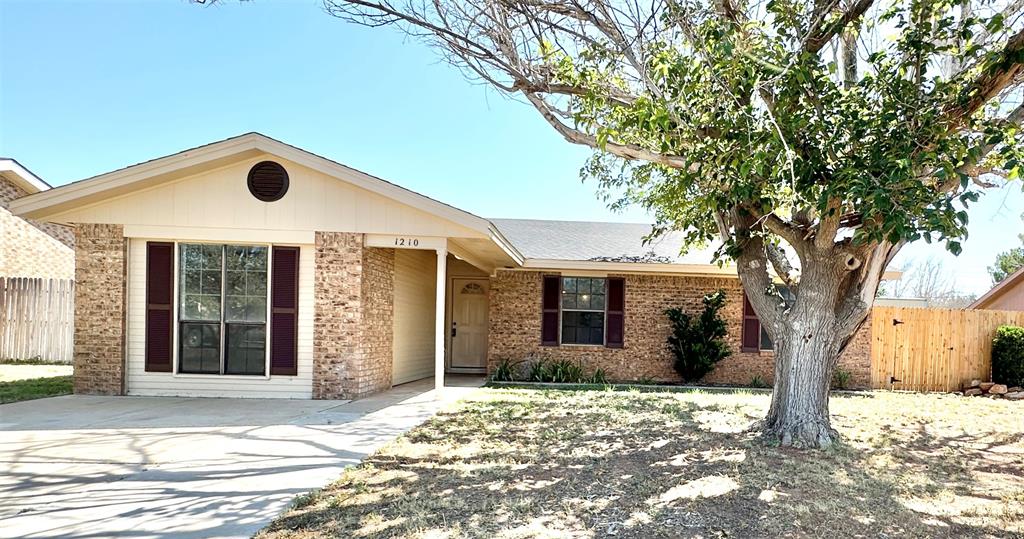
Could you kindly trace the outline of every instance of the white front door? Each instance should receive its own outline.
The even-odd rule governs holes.
[[[451,315],[452,325],[450,329],[451,341],[450,369],[463,369],[482,370],[486,368],[486,360],[488,335],[489,281],[485,279],[454,278],[452,282],[452,308]]]

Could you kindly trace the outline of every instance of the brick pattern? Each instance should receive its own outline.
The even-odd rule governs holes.
[[[25,196],[27,192],[0,176],[0,276],[17,277],[35,277],[69,279],[74,278],[74,233],[69,227],[23,219],[14,215],[7,209],[10,201]]]
[[[850,388],[866,389],[871,387],[871,315],[854,336],[840,357],[838,367],[850,372]]]
[[[313,397],[319,399],[352,399],[390,388],[392,367],[394,252],[388,249],[364,248],[362,234],[327,232],[316,232],[315,239],[313,376]]]
[[[361,343],[363,350],[363,361],[358,370],[357,377],[359,384],[357,391],[358,396],[385,390],[391,388],[393,377],[393,350],[395,257],[394,249],[364,248],[363,253],[362,308],[362,331]]]
[[[74,368],[74,392],[78,394],[121,395],[124,391],[124,368],[126,264],[126,243],[121,225],[91,224],[78,224],[75,228],[76,260],[75,315],[73,364]]]
[[[601,367],[612,380],[629,381],[648,379],[656,381],[676,382],[680,380],[672,365],[672,356],[665,343],[671,329],[664,310],[677,306],[694,313],[701,311],[703,296],[720,288],[727,294],[727,303],[720,312],[727,325],[732,355],[719,363],[702,382],[711,384],[748,385],[755,376],[768,383],[772,383],[774,371],[773,354],[769,352],[749,353],[740,351],[742,312],[742,287],[736,278],[623,274],[626,283],[625,342],[621,350],[599,346],[571,346],[545,347],[540,344],[542,272],[499,270],[491,282],[488,364],[491,369],[502,359],[521,360],[529,357],[580,360],[589,372]],[[854,382],[866,388],[870,380],[870,367],[868,355],[857,356],[852,345],[844,357],[843,366],[855,373]],[[868,373],[866,380],[860,375],[862,371]]]

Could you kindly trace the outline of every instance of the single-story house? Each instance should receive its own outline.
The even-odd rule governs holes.
[[[1007,276],[966,308],[970,309],[993,310],[1024,311],[1024,267]]]
[[[74,277],[73,231],[68,227],[26,219],[13,215],[9,208],[11,201],[28,195],[45,191],[51,188],[47,183],[12,158],[0,158],[0,277],[15,277],[69,279]]]
[[[431,375],[440,387],[446,373],[485,373],[499,361],[539,357],[580,359],[588,370],[603,368],[615,380],[677,380],[666,343],[670,326],[663,310],[677,305],[696,311],[703,295],[722,288],[729,298],[724,312],[734,353],[705,378],[707,383],[747,384],[756,377],[769,382],[773,372],[771,345],[745,301],[734,267],[711,264],[708,251],[696,250],[681,256],[682,237],[670,234],[645,246],[648,225],[497,219],[488,220],[261,134],[249,133],[20,198],[10,207],[22,217],[74,226],[76,242],[75,392],[103,394],[308,398],[356,398]],[[866,329],[841,360],[858,385],[867,385],[871,372]]]

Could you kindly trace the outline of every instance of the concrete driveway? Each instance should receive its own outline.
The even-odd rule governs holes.
[[[405,431],[423,422],[447,403],[472,391],[471,387],[446,388],[442,399],[436,399],[430,379],[397,387],[388,392],[358,401],[323,401],[67,396],[0,406],[0,537],[247,537],[269,522],[297,495],[334,481],[340,472]],[[461,385],[479,385],[477,379]]]

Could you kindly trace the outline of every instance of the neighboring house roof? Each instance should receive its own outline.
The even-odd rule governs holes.
[[[1006,277],[974,302],[967,307],[967,309],[984,309],[989,307],[1001,298],[1014,291],[1024,283],[1024,266]],[[1017,292],[1024,297],[1024,290]]]
[[[682,232],[669,232],[645,242],[645,238],[652,233],[652,225],[648,224],[516,219],[490,219],[526,258],[535,259],[604,262],[680,264],[710,264],[713,257],[714,248],[689,249],[684,255],[685,238]]]
[[[50,185],[12,158],[6,158],[0,157],[0,175],[1,175],[30,194],[51,189]]]

